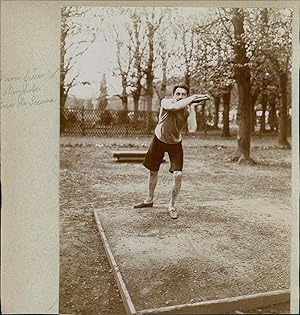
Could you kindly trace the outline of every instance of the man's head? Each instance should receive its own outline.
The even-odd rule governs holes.
[[[183,83],[182,83],[174,86],[173,91],[173,98],[177,101],[178,101],[188,96],[189,93],[189,89],[187,85]]]

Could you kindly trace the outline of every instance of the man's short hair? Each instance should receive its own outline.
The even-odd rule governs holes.
[[[189,87],[184,83],[178,83],[180,84],[176,84],[173,88],[173,96],[177,88],[182,88],[186,90],[187,91],[187,95],[189,95]]]

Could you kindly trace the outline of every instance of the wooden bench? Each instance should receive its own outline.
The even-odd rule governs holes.
[[[118,161],[143,161],[146,155],[147,151],[112,151],[113,156],[115,159],[116,157]],[[163,159],[163,163],[165,160],[166,159]]]
[[[118,161],[143,161],[146,155],[147,151],[112,151],[113,157],[118,159]]]

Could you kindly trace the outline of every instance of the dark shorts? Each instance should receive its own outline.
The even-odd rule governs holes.
[[[162,163],[165,151],[169,154],[170,163],[170,167],[169,171],[172,173],[175,171],[182,171],[183,165],[183,155],[182,142],[175,144],[167,144],[161,141],[155,136],[154,137],[150,145],[144,160],[143,165],[148,169],[152,171],[158,171],[161,163]]]

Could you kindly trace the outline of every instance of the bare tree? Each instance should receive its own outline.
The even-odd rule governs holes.
[[[178,51],[179,58],[183,61],[184,71],[184,83],[189,87],[193,86],[191,81],[193,77],[198,70],[199,73],[199,66],[201,66],[198,59],[201,59],[201,48],[199,45],[199,40],[200,28],[197,23],[196,17],[191,17],[190,19],[177,22],[177,28],[174,32],[178,33],[178,37],[180,40],[180,47]]]
[[[230,136],[229,127],[229,115],[231,95],[231,90],[234,84],[232,63],[233,55],[232,40],[230,31],[223,20],[226,18],[228,23],[228,18],[221,15],[220,12],[214,10],[211,14],[207,15],[207,21],[195,22],[196,42],[196,52],[195,56],[196,62],[196,70],[193,74],[193,82],[204,91],[209,91],[213,98],[214,110],[214,118],[213,125],[216,130],[218,128],[219,116],[219,112],[222,99],[223,101],[223,132],[222,136],[226,137]],[[226,26],[225,31],[219,26],[223,24]]]
[[[222,137],[229,137],[231,136],[230,132],[229,119],[230,105],[231,95],[231,91],[233,86],[232,84],[228,84],[223,87],[223,91],[222,95],[223,101],[223,124]]]
[[[107,95],[107,87],[106,78],[105,74],[104,74],[102,79],[100,83],[99,96],[97,99],[98,103],[98,109],[103,110],[105,110],[106,109],[108,104]]]
[[[148,54],[147,63],[145,71],[146,79],[146,94],[147,108],[147,112],[151,112],[152,108],[153,90],[153,83],[154,75],[153,71],[154,61],[154,45],[155,35],[160,26],[162,21],[164,17],[164,13],[161,9],[158,14],[156,8],[151,8],[151,10],[146,12],[147,37],[148,35]]]
[[[192,69],[192,64],[194,52],[194,46],[195,42],[194,38],[195,36],[195,32],[193,28],[192,28],[189,33],[188,29],[184,28],[181,35],[182,37],[182,41],[184,54],[185,70],[184,80],[186,85],[189,87],[191,83]],[[189,39],[188,37],[189,34]]]
[[[146,23],[146,19],[143,17],[142,10],[138,8],[119,8],[115,11],[126,20],[120,28],[111,21],[110,27],[112,31],[109,36],[116,44],[116,66],[113,70],[113,74],[117,77],[119,77],[121,82],[121,94],[116,95],[121,98],[123,110],[128,111],[128,98],[131,93],[133,96],[135,117],[136,119],[139,107],[139,102],[143,88],[142,81],[145,74],[145,53],[147,42],[145,37]]]
[[[61,11],[61,48],[60,85],[60,106],[61,132],[63,131],[65,123],[65,116],[63,111],[67,97],[71,88],[80,82],[77,81],[79,74],[79,72],[75,75],[67,80],[67,76],[69,75],[71,70],[77,62],[79,57],[83,55],[89,48],[95,40],[96,36],[96,28],[89,29],[90,27],[75,19],[84,17],[89,11],[89,9],[71,6],[73,7],[63,7]],[[80,35],[81,35],[83,31],[89,31],[90,38],[82,39]]]
[[[292,15],[290,10],[286,9],[285,11],[264,9],[262,13],[266,23],[266,40],[262,48],[264,54],[270,61],[277,76],[279,91],[279,129],[278,138],[280,147],[290,149],[291,146],[287,139],[288,135],[288,115],[290,87],[291,67],[292,36],[291,28],[292,26]]]
[[[170,58],[174,55],[174,51],[176,51],[177,47],[176,43],[178,35],[177,36],[176,29],[176,18],[175,14],[177,13],[176,9],[175,11],[167,10],[165,13],[165,18],[159,31],[162,36],[157,36],[155,48],[156,53],[155,60],[154,69],[159,71],[160,77],[155,78],[154,88],[159,99],[161,99],[165,97],[167,93],[168,79],[169,71],[177,66],[170,63]]]
[[[142,80],[144,76],[144,68],[143,61],[145,53],[146,46],[145,37],[145,33],[143,29],[141,14],[135,9],[129,12],[130,18],[133,25],[127,26],[128,35],[129,34],[133,52],[133,65],[130,76],[130,86],[134,104],[134,109],[135,121],[136,121],[139,108],[139,101],[141,96],[142,90]]]
[[[234,8],[232,11],[232,21],[234,32],[234,45],[235,57],[234,74],[237,84],[239,97],[238,110],[238,125],[239,127],[237,140],[238,142],[238,147],[234,157],[231,159],[239,162],[246,161],[250,163],[255,163],[253,159],[250,158],[250,87],[250,76],[249,59],[247,56],[245,44],[244,17],[244,13],[243,9]]]
[[[129,72],[132,61],[131,50],[129,50],[129,57],[126,62],[127,64],[128,65],[124,65],[121,60],[125,60],[126,59],[121,57],[121,51],[122,43],[118,41],[117,46],[117,52],[118,68],[119,74],[121,78],[121,82],[122,90],[121,95],[118,95],[120,98],[122,102],[122,106],[124,111],[128,112],[128,93],[127,91],[129,83],[128,81],[129,77]]]
[[[172,56],[173,51],[169,49],[168,49],[167,45],[168,43],[166,37],[160,37],[159,39],[157,53],[160,58],[160,64],[162,75],[162,76],[160,84],[155,84],[154,82],[154,87],[159,99],[161,99],[165,97],[167,92],[167,76],[168,64],[171,54]],[[166,27],[163,32],[163,33],[167,32],[167,31]],[[172,41],[170,37],[169,40],[171,40]]]

